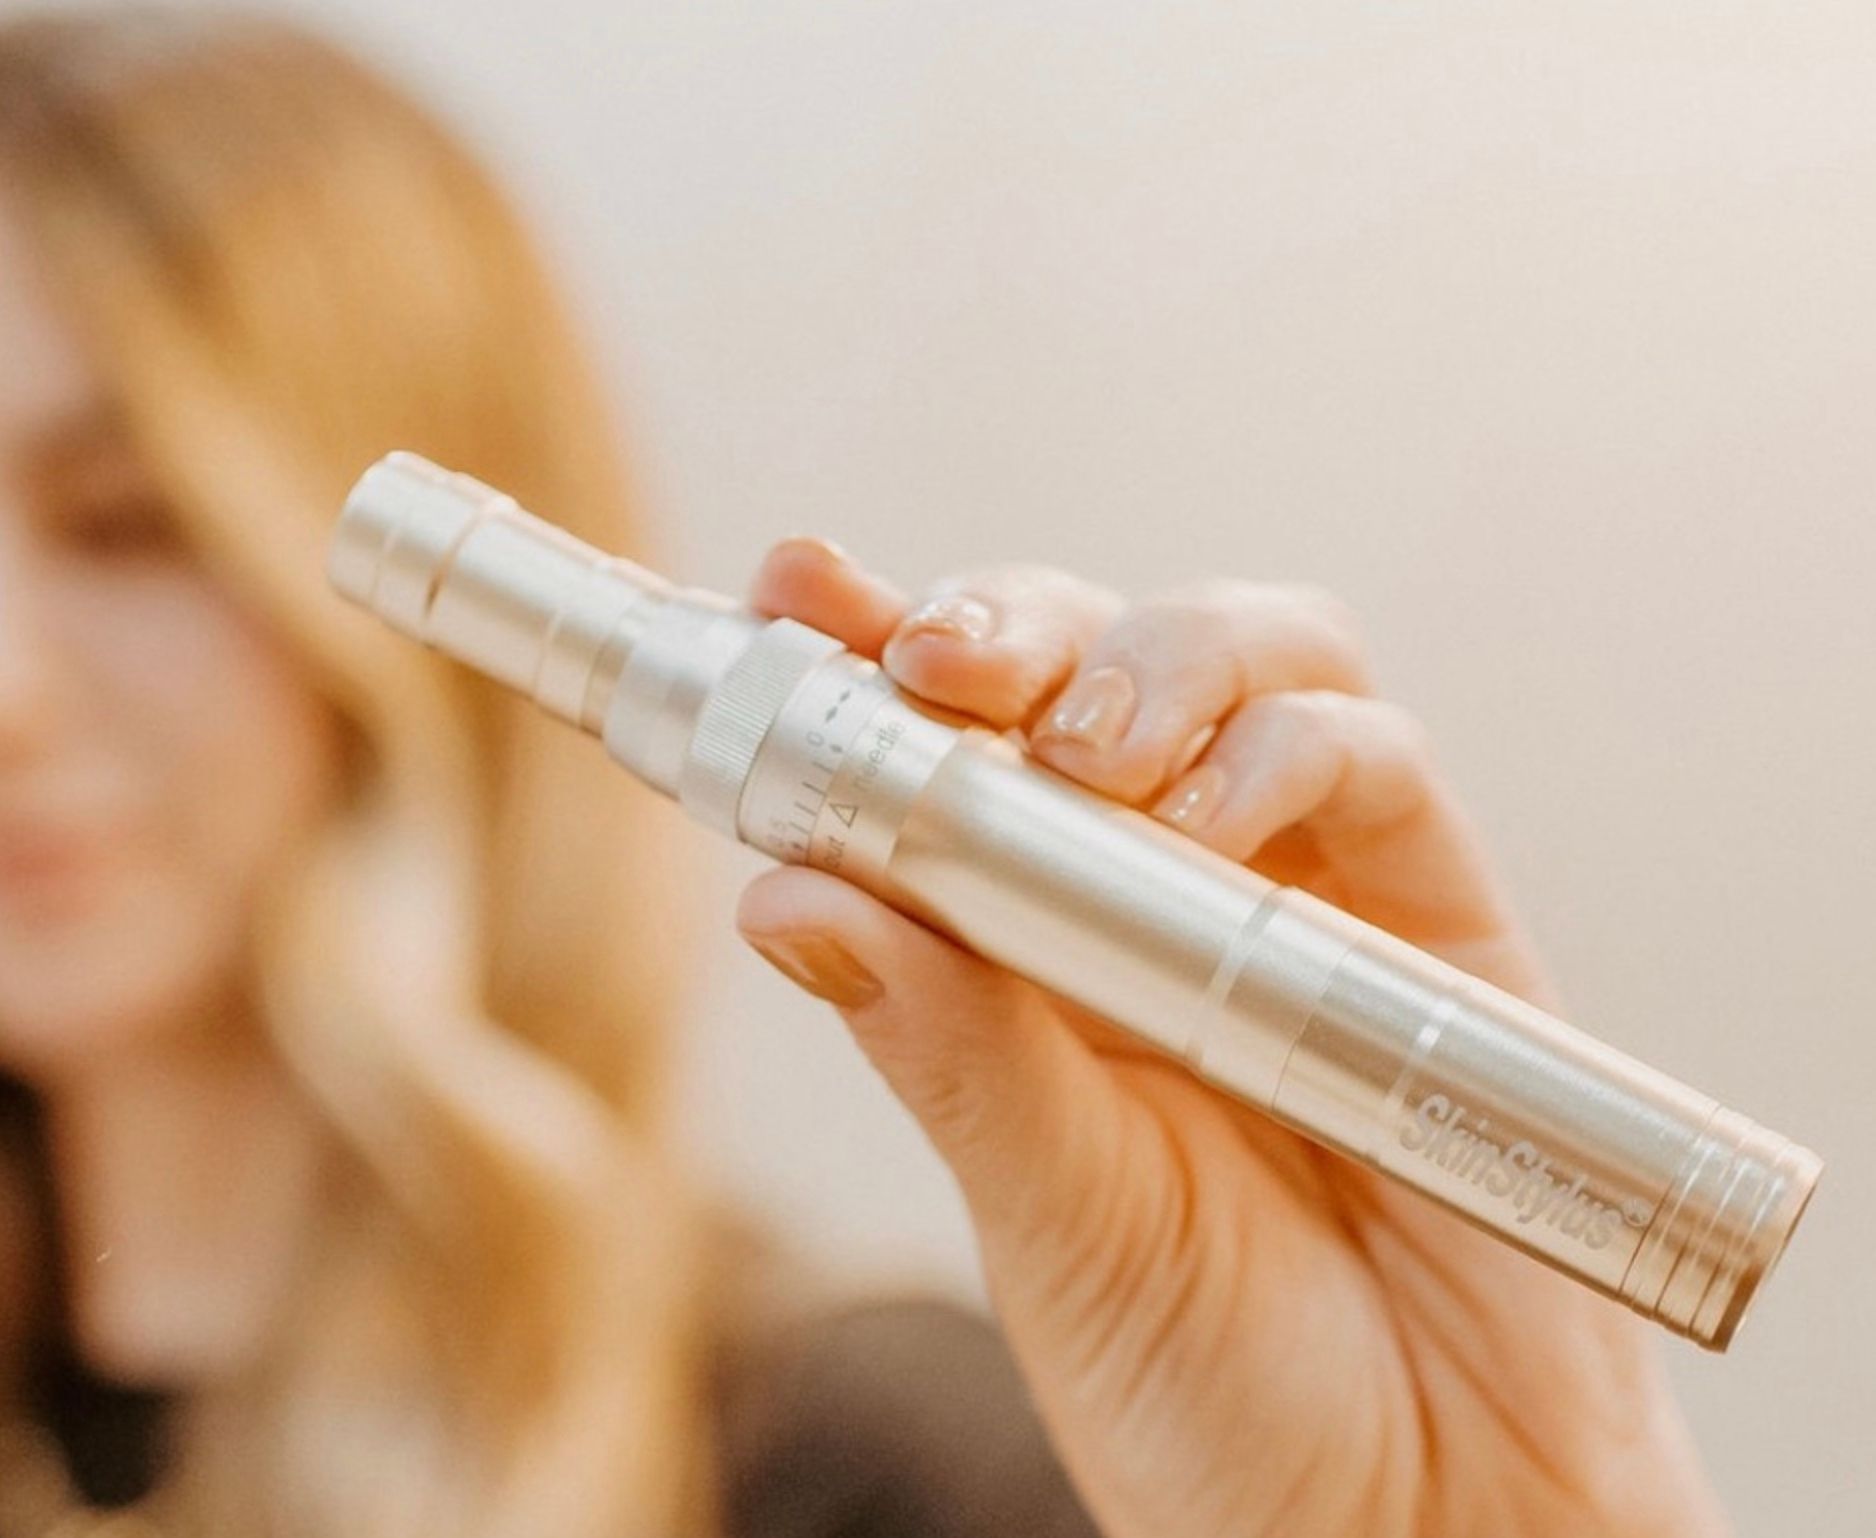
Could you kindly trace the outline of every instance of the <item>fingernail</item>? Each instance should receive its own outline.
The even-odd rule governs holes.
[[[931,634],[980,642],[989,639],[996,629],[995,615],[985,603],[967,594],[948,594],[928,600],[906,616],[899,626],[899,636],[908,638],[914,634]]]
[[[808,933],[791,935],[746,935],[753,948],[782,973],[811,993],[841,1008],[853,1008],[869,1003],[883,994],[883,985],[836,940],[823,934]]]
[[[1195,831],[1209,821],[1222,797],[1227,781],[1224,772],[1215,764],[1202,764],[1193,768],[1176,783],[1153,809],[1153,815],[1188,832]]]
[[[853,564],[852,557],[845,547],[830,539],[822,536],[803,533],[790,533],[779,543],[801,545],[815,548],[835,561],[849,565]]]
[[[1090,671],[1078,679],[1056,705],[1036,735],[1040,738],[1079,742],[1098,749],[1113,747],[1124,734],[1137,706],[1137,692],[1130,676],[1122,667],[1104,666]]]

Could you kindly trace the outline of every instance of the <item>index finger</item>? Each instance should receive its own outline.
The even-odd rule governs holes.
[[[904,591],[885,577],[864,569],[840,544],[818,536],[795,534],[779,540],[768,549],[751,581],[747,601],[752,610],[771,617],[788,617],[840,640],[847,648],[877,663],[886,642],[908,610],[909,600]]]

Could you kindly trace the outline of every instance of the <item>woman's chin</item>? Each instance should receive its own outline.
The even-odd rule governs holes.
[[[200,958],[160,945],[152,929],[73,925],[55,932],[41,932],[36,942],[11,928],[0,928],[0,1070],[36,1083],[57,1080],[120,1064],[128,1057],[187,1031],[207,992]]]

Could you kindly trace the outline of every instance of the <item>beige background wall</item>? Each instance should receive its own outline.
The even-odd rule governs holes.
[[[506,167],[570,267],[615,371],[650,491],[685,555],[680,579],[740,590],[768,542],[796,529],[831,535],[909,584],[996,558],[1048,559],[1138,591],[1209,569],[1326,581],[1366,613],[1384,685],[1425,715],[1553,959],[1580,1022],[1820,1149],[1831,1167],[1798,1241],[1727,1359],[1668,1342],[1702,1439],[1746,1534],[1863,1538],[1876,1526],[1876,1179],[1876,16],[1866,2],[1273,0],[1265,5],[842,0],[326,0],[317,13],[427,85]],[[860,1281],[920,1277],[971,1292],[969,1239],[945,1179],[823,1009],[800,997],[735,940],[729,910],[760,860],[696,832],[719,959],[702,996],[693,1091],[696,1143],[713,1164]]]

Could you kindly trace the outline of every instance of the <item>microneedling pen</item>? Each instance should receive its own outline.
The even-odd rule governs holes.
[[[758,615],[723,595],[682,586],[582,543],[475,479],[398,451],[369,468],[346,501],[327,564],[333,585],[398,629],[501,680],[601,740],[611,757],[706,824],[773,857],[833,872],[974,951],[1128,1029],[1226,1093],[1423,1193],[1509,1243],[1709,1348],[1722,1351],[1793,1229],[1822,1167],[1817,1155],[1524,1001],[1294,887],[1280,886],[1140,811],[1106,798],[1027,756],[1011,738],[913,699],[874,662],[800,622]]]

